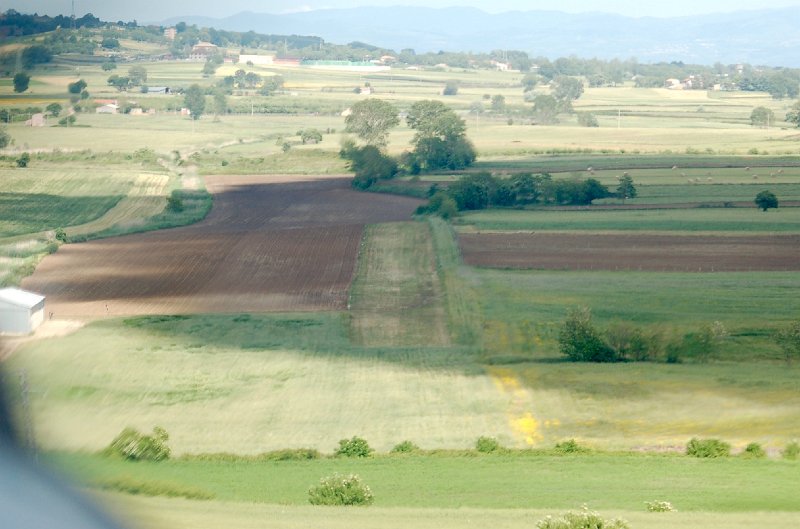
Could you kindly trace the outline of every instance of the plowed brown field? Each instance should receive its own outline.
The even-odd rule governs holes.
[[[52,311],[57,318],[72,317],[88,318],[120,315],[327,310],[345,307],[364,224],[408,219],[420,202],[416,199],[351,191],[347,178],[259,177],[208,177],[207,186],[214,195],[214,207],[205,221],[192,226],[62,246],[56,254],[47,257],[22,287],[47,295],[47,312]]]
[[[464,260],[468,265],[499,268],[573,270],[622,270],[710,272],[715,271],[773,271],[800,270],[800,236],[685,236],[626,234],[503,233],[459,234],[459,240]]]

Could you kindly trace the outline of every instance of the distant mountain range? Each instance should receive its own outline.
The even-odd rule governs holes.
[[[394,50],[413,48],[416,52],[461,51],[481,52],[496,49],[516,49],[551,58],[573,55],[585,58],[594,57],[605,59],[636,57],[640,62],[681,61],[688,63],[712,64],[718,61],[725,64],[740,63],[800,67],[800,7],[747,11],[688,17],[664,18],[635,18],[603,13],[570,14],[552,11],[518,11],[491,15],[475,8],[458,7],[437,9],[420,7],[360,7],[349,9],[331,9],[282,14],[266,14],[246,12],[220,19],[195,16],[177,17],[161,22],[167,26],[182,21],[203,27],[270,34],[314,35],[336,43],[359,41]]]

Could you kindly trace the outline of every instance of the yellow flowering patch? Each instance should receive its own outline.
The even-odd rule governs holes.
[[[528,408],[533,399],[532,395],[521,383],[519,379],[511,369],[506,368],[490,367],[488,371],[491,378],[498,390],[510,396],[509,408],[507,412],[509,425],[516,438],[522,441],[528,447],[534,446],[544,439],[542,431],[547,428],[558,427],[561,423],[556,419],[543,421],[536,418]]]

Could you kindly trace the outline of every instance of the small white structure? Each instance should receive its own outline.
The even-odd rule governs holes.
[[[115,104],[106,104],[98,107],[97,106],[96,113],[101,114],[118,114],[119,106]]]
[[[241,64],[245,64],[249,62],[255,65],[273,65],[275,56],[273,55],[263,55],[243,54],[239,56],[238,62]]]
[[[34,293],[15,288],[0,289],[0,334],[24,335],[33,332],[44,320],[45,297]]]

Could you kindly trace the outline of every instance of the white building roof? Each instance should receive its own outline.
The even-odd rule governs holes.
[[[45,300],[45,297],[34,293],[15,288],[4,288],[0,290],[0,300],[13,305],[28,308],[32,308]]]

